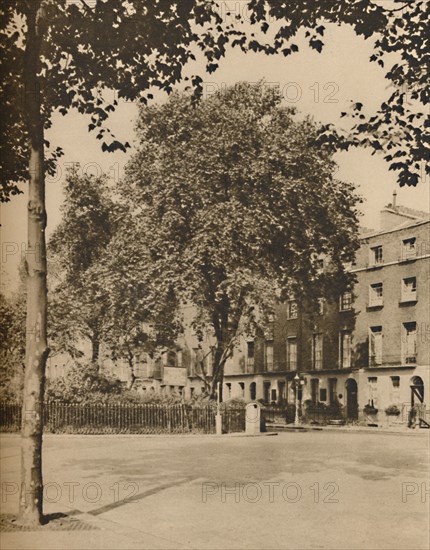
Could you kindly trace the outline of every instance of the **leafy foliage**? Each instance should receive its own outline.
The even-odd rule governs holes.
[[[190,95],[174,94],[166,105],[142,109],[138,125],[140,148],[128,167],[126,180],[122,184],[122,193],[134,215],[134,231],[137,238],[143,239],[154,267],[152,285],[164,295],[174,290],[177,304],[188,302],[197,308],[192,324],[199,335],[211,334],[214,341],[214,368],[213,387],[221,379],[225,362],[231,355],[237,335],[254,330],[264,316],[274,307],[276,297],[283,301],[293,292],[298,299],[306,293],[307,299],[328,294],[334,284],[348,284],[342,265],[351,259],[357,246],[357,199],[351,185],[337,181],[333,176],[335,165],[328,151],[317,143],[319,127],[309,119],[296,122],[294,110],[282,108],[277,92],[260,85],[240,84],[218,93],[195,106]],[[321,253],[331,258],[331,270],[320,274],[318,258]]]
[[[53,401],[60,401],[64,403],[75,403],[90,404],[114,402],[119,400],[128,401],[133,401],[133,393],[130,397],[130,395],[119,380],[100,371],[96,365],[77,363],[67,371],[66,376],[49,381],[46,392],[46,399]],[[138,400],[137,395],[134,400]]]
[[[133,221],[128,211],[113,198],[115,190],[109,188],[106,178],[80,177],[76,169],[68,174],[62,221],[53,233],[49,246],[51,264],[50,277],[50,326],[52,346],[56,351],[66,351],[76,358],[81,357],[80,345],[83,340],[90,340],[92,347],[92,360],[97,363],[101,344],[109,349],[113,359],[126,359],[133,374],[134,355],[137,350],[153,353],[160,347],[172,342],[178,327],[172,314],[172,293],[164,299],[159,290],[149,283],[151,272],[150,258],[142,239],[132,231]]]
[[[229,45],[243,50],[288,55],[300,51],[294,39],[300,30],[305,29],[310,47],[320,53],[324,47],[324,23],[346,24],[352,27],[357,35],[374,39],[375,47],[370,60],[388,68],[386,76],[394,91],[375,113],[366,113],[358,97],[353,101],[351,115],[357,121],[350,135],[339,136],[333,127],[326,127],[323,138],[339,149],[361,144],[384,154],[392,170],[398,171],[400,185],[415,185],[424,172],[429,173],[430,167],[425,165],[429,144],[425,109],[429,102],[427,26],[430,4],[425,0],[394,0],[394,8],[372,0],[339,0],[287,2],[276,0],[250,0],[236,16],[221,13],[219,4],[211,0],[164,0],[156,3],[143,0],[98,0],[93,2],[60,0],[19,0],[15,2],[3,2],[0,9],[0,30],[4,77],[0,84],[2,120],[2,173],[1,200],[19,192],[18,183],[28,177],[28,145],[24,106],[28,93],[41,94],[44,129],[50,128],[52,112],[58,110],[65,115],[71,108],[90,116],[88,130],[96,133],[104,151],[125,150],[130,143],[113,135],[107,126],[108,117],[116,108],[119,100],[148,102],[153,87],[170,92],[183,76],[183,66],[194,58],[195,46],[204,52],[209,73],[216,70]],[[40,53],[37,69],[39,84],[37,90],[25,90],[22,74],[27,36],[25,24],[29,14],[37,12],[41,36]],[[55,162],[63,153],[61,149],[46,143],[50,154],[45,162],[47,172],[55,170]],[[190,81],[198,95],[202,90],[202,78],[194,75]],[[119,91],[113,102],[102,93],[107,89]]]
[[[385,76],[393,91],[388,99],[382,102],[376,112],[366,112],[366,106],[355,97],[349,115],[354,123],[350,133],[339,133],[332,124],[324,128],[322,139],[337,149],[347,149],[352,146],[364,146],[372,149],[373,153],[382,152],[391,169],[398,172],[399,185],[416,185],[426,174],[430,174],[428,121],[426,115],[430,99],[428,73],[429,52],[428,45],[428,23],[430,16],[430,3],[426,0],[395,0],[391,3],[372,0],[327,0],[320,2],[305,0],[298,2],[280,2],[276,0],[250,0],[248,15],[264,32],[271,27],[275,29],[272,40],[261,41],[255,37],[251,42],[241,39],[240,46],[245,52],[249,48],[255,51],[263,51],[268,54],[282,53],[287,56],[300,49],[292,41],[299,31],[305,27],[310,47],[321,53],[324,46],[324,23],[346,24],[352,27],[357,35],[374,39],[374,51],[369,60],[388,70]]]
[[[128,142],[117,138],[106,125],[106,121],[121,100],[146,102],[151,96],[150,89],[154,87],[170,92],[175,84],[181,80],[183,66],[194,58],[193,47],[197,43],[207,50],[218,50],[224,39],[224,27],[215,2],[204,0],[166,0],[155,2],[144,0],[98,0],[89,4],[83,0],[75,2],[67,0],[20,0],[13,2],[2,2],[0,9],[0,30],[4,77],[0,85],[2,118],[4,134],[1,153],[2,163],[2,200],[8,200],[9,196],[19,192],[18,182],[27,179],[29,151],[28,134],[29,128],[25,113],[25,105],[29,94],[37,94],[41,103],[43,128],[50,128],[52,114],[57,110],[64,116],[71,108],[89,116],[88,130],[96,133],[104,151],[125,150],[130,146]],[[36,55],[37,88],[33,90],[24,89],[23,67],[31,55]],[[62,150],[45,142],[50,153],[45,162],[45,169],[49,172],[54,170],[56,160],[63,154]],[[37,31],[36,42],[29,46],[28,21],[36,17]],[[115,99],[106,99],[102,93],[107,89],[119,91]],[[196,85],[202,81],[197,78]]]
[[[25,350],[25,294],[20,293],[11,298],[7,298],[2,294],[0,294],[0,398],[3,400],[17,400],[21,399],[23,379]]]
[[[107,293],[102,281],[98,276],[98,263],[105,252],[114,232],[114,205],[110,198],[105,178],[80,177],[75,169],[69,173],[66,185],[66,197],[64,205],[62,222],[58,225],[51,238],[48,251],[51,257],[50,286],[50,334],[53,348],[68,352],[75,357],[79,357],[80,353],[76,343],[83,339],[89,339],[92,344],[92,358],[95,363],[98,359],[99,349],[103,334],[105,317],[109,306]]]

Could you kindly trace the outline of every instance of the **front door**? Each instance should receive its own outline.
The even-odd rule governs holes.
[[[348,379],[345,384],[346,388],[347,412],[347,418],[350,420],[357,420],[358,416],[358,389],[356,381],[353,379]]]
[[[413,406],[417,403],[418,404],[424,402],[424,383],[421,377],[416,376],[412,379],[411,386],[411,406]]]

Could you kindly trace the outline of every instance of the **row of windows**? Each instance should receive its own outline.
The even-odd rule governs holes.
[[[400,257],[399,258],[400,261],[404,261],[418,257],[416,256],[418,251],[416,239],[415,237],[410,237],[401,241]],[[376,246],[370,247],[369,254],[369,264],[372,266],[376,266],[380,265],[384,263],[384,253],[382,244]]]
[[[378,377],[368,377],[368,403],[377,409],[379,405],[378,400],[378,389],[377,385]],[[391,386],[389,399],[392,404],[396,404],[400,402],[400,376],[391,376]]]
[[[401,286],[400,301],[402,302],[417,301],[417,282],[416,277],[408,277],[402,279]],[[382,282],[377,282],[369,285],[369,306],[383,306],[384,287]]]
[[[401,349],[401,356],[400,361],[404,364],[415,364],[417,360],[417,322],[408,322],[402,324]],[[369,366],[375,366],[382,365],[384,361],[383,338],[383,326],[374,326],[369,328]],[[387,359],[389,362],[393,359],[396,363],[396,358],[388,354]]]
[[[394,357],[389,354],[384,358],[383,351],[383,330],[382,326],[373,326],[369,328],[369,345],[368,349],[369,359],[369,366],[376,366],[381,365],[385,362],[392,363],[415,364],[417,360],[417,322],[408,322],[402,324],[401,351],[401,357]],[[343,330],[339,332],[339,368],[351,368],[352,364],[352,332],[349,330]],[[312,336],[312,370],[323,370],[323,334],[315,332]],[[287,370],[297,370],[297,337],[288,337],[286,345],[286,362]],[[265,347],[265,368],[269,371],[273,369],[274,347],[273,341],[267,341]],[[254,364],[255,345],[253,341],[247,342],[247,360],[248,370],[252,371]]]

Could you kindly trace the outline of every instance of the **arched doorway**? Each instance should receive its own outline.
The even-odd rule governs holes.
[[[358,420],[358,389],[357,382],[352,378],[347,380],[345,384],[346,392],[346,408],[347,418],[350,420]]]
[[[411,377],[411,382],[410,386],[411,390],[411,406],[414,406],[416,404],[424,403],[424,383],[421,377],[417,376]]]

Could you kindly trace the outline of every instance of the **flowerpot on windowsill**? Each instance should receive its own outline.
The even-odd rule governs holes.
[[[365,416],[365,420],[367,425],[377,427],[378,425],[378,417],[377,419],[378,413],[378,409],[373,406],[373,405],[368,404],[363,407],[363,412]]]
[[[400,409],[395,405],[391,405],[385,409],[386,420],[389,426],[398,424],[398,420],[401,413]]]

